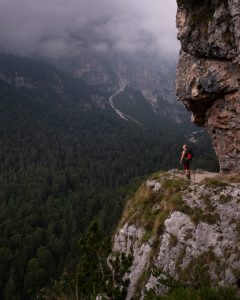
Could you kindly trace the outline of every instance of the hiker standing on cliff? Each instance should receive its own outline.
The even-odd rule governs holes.
[[[184,169],[186,173],[186,178],[189,179],[190,179],[190,167],[191,155],[186,144],[184,144],[182,148],[183,149],[182,152],[180,162],[180,164],[183,164]]]

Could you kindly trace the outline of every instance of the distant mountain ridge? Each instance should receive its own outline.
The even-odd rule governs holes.
[[[189,113],[184,110],[182,105],[176,101],[175,88],[175,62],[168,61],[164,58],[157,55],[150,56],[146,54],[124,55],[119,55],[113,54],[108,56],[89,52],[80,55],[71,59],[56,62],[56,65],[71,73],[75,77],[82,78],[92,85],[103,91],[109,92],[113,94],[124,86],[127,86],[143,95],[138,94],[140,98],[144,97],[146,101],[150,103],[154,114],[160,115],[160,117],[166,116],[175,122],[180,123],[189,120]],[[138,104],[138,99],[135,99],[137,110],[142,102],[141,100]],[[118,99],[118,105],[123,106]],[[126,95],[126,89],[124,95]],[[126,104],[126,98],[124,103]]]
[[[143,65],[144,65],[132,62],[133,68],[125,62],[113,63],[111,67],[97,58],[90,58],[83,64],[81,60],[75,64],[75,69],[69,65],[61,68],[68,71],[61,71],[58,66],[54,67],[45,61],[26,58],[21,58],[11,55],[0,54],[0,80],[13,86],[18,89],[42,94],[44,90],[48,90],[49,96],[54,95],[61,101],[66,98],[76,101],[83,106],[85,110],[95,108],[114,113],[114,107],[123,113],[129,115],[128,121],[138,123],[144,126],[160,125],[164,122],[183,123],[189,123],[189,114],[184,110],[182,105],[177,103],[171,87],[174,82],[170,70],[165,85],[164,83],[163,73],[160,78],[154,86],[154,80],[157,76],[156,71],[152,77],[147,82],[147,70],[143,76]],[[89,90],[91,94],[85,97],[83,90]],[[156,86],[160,86],[160,81],[163,87],[158,90]],[[120,92],[115,96],[116,90]],[[84,101],[78,101],[84,97]],[[139,115],[145,115],[144,119]],[[146,93],[151,96],[145,96]]]

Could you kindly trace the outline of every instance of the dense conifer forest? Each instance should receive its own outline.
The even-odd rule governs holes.
[[[120,216],[126,197],[142,177],[155,171],[179,167],[179,156],[180,146],[193,129],[187,126],[165,121],[150,128],[122,120],[106,105],[109,94],[97,91],[82,81],[74,79],[68,75],[45,63],[33,60],[1,55],[0,60],[0,218],[0,299],[36,299],[43,287],[52,286],[54,280],[60,280],[64,274],[68,274],[68,283],[76,279],[76,271],[80,276],[79,293],[86,296],[86,288],[81,284],[85,280],[89,293],[96,288],[93,282],[100,282],[98,277],[89,279],[89,275],[83,267],[79,269],[89,257],[89,245],[84,247],[85,235],[89,226],[95,219],[100,237],[92,247],[97,245],[111,234]],[[217,164],[207,136],[203,134],[195,150],[197,166],[211,170],[217,170]],[[99,96],[105,104],[105,109],[100,109],[92,100],[92,94]],[[95,270],[98,263],[89,265],[89,271]],[[109,244],[109,238],[102,255],[106,255]]]

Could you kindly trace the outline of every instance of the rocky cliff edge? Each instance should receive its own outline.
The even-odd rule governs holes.
[[[177,72],[177,79],[176,88],[178,97],[193,114],[193,122],[200,126],[204,126],[209,132],[213,140],[213,145],[219,159],[221,172],[226,173],[240,173],[240,92],[239,88],[240,74],[240,0],[177,0],[178,6],[177,18],[178,38],[181,43],[181,48]]]
[[[112,252],[108,259],[108,263],[112,271],[114,284],[126,292],[126,299],[146,299],[146,295],[151,292],[157,295],[165,294],[170,287],[167,283],[171,277],[171,282],[179,282],[181,286],[195,288],[200,284],[199,280],[202,271],[206,275],[213,286],[231,286],[236,287],[236,283],[240,277],[240,189],[239,178],[233,177],[227,179],[222,177],[208,178],[197,184],[187,182],[176,174],[170,172],[153,175],[150,179],[143,183],[137,191],[127,202],[121,220],[114,236]]]

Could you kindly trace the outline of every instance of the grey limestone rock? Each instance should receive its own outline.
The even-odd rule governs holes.
[[[128,286],[126,299],[130,299],[135,296],[137,289],[141,288],[141,299],[144,299],[144,290],[154,289],[157,294],[163,294],[167,292],[168,287],[159,283],[157,278],[151,272],[151,268],[156,268],[176,280],[181,280],[184,273],[189,276],[183,280],[185,284],[193,285],[195,284],[193,276],[195,267],[197,263],[206,264],[213,284],[218,285],[222,285],[235,284],[237,279],[236,275],[240,268],[240,185],[236,184],[213,186],[207,186],[203,184],[193,184],[187,189],[181,191],[183,200],[188,209],[186,212],[176,210],[171,212],[165,221],[163,231],[157,236],[153,236],[146,238],[146,229],[140,227],[136,225],[126,223],[116,234],[114,238],[112,257],[118,253],[133,257],[131,265],[124,278],[130,281]],[[141,279],[144,273],[149,275],[144,275],[145,281]],[[138,280],[142,280],[141,285]]]
[[[157,193],[158,192],[161,190],[161,183],[159,181],[155,180],[148,180],[146,183],[146,187],[151,188],[153,192]]]
[[[117,254],[123,254],[127,257],[131,255],[133,259],[129,272],[126,273],[124,279],[129,279],[130,281],[127,291],[127,295],[126,299],[132,299],[136,290],[138,281],[142,274],[146,268],[149,260],[149,256],[151,252],[151,241],[143,243],[143,237],[145,230],[134,225],[129,225],[126,223],[123,228],[119,230],[114,239],[113,252],[108,259],[108,263],[111,270],[111,262]]]

